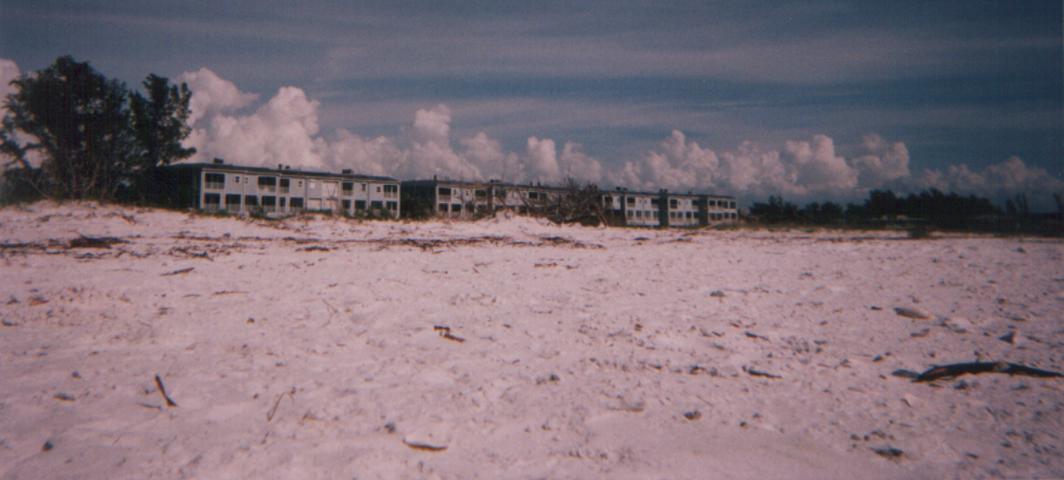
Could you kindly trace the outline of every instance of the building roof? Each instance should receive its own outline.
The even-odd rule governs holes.
[[[401,183],[411,186],[422,186],[443,185],[474,188],[482,188],[494,186],[498,187],[549,190],[564,190],[564,187],[538,184],[526,184],[508,183],[495,180],[483,181],[457,180],[449,179],[424,179],[420,180],[406,180]]]
[[[377,176],[349,173],[338,173],[309,170],[291,169],[278,169],[262,167],[244,166],[221,163],[181,163],[167,166],[162,168],[197,170],[207,169],[227,171],[227,172],[255,174],[297,175],[336,178],[358,180],[371,180],[376,181],[399,182],[395,178],[383,176]]]
[[[444,185],[475,188],[495,186],[510,188],[519,188],[558,191],[565,191],[566,187],[534,184],[525,184],[507,183],[496,181],[478,181],[443,179],[423,179],[421,180],[406,180],[401,183],[410,186],[421,186]],[[603,194],[617,194],[651,196],[658,196],[663,192],[649,192],[633,191],[621,188],[610,190],[599,190]],[[704,193],[685,193],[664,191],[671,196],[697,197],[704,196],[722,199],[734,199],[734,196]]]

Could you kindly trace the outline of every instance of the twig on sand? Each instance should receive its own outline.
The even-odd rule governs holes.
[[[160,376],[157,373],[154,377],[155,383],[159,391],[163,397],[165,401],[167,406],[174,407],[178,406],[176,402],[169,396],[162,381]]]
[[[195,269],[193,268],[195,267],[186,267],[188,268],[184,268],[165,273],[161,274],[161,276],[171,276],[188,273]]]
[[[1064,373],[1036,368],[1014,363],[1004,362],[966,362],[954,364],[935,366],[917,376],[913,381],[918,382],[929,382],[940,378],[953,377],[965,374],[996,373],[1002,373],[1012,375],[1022,375],[1040,377],[1064,377]]]
[[[323,299],[321,299],[322,301],[327,307],[330,311],[332,315],[337,315],[339,312],[337,308],[330,304],[327,300]]]
[[[767,372],[750,368],[745,369],[749,375],[759,377],[764,377],[772,379],[780,379],[783,377],[780,375],[774,374]]]
[[[438,332],[441,337],[459,343],[464,343],[465,339],[452,334],[449,326],[443,325],[434,325],[434,330]]]
[[[433,452],[438,452],[446,450],[448,446],[441,443],[431,441],[427,439],[408,437],[403,438],[403,443],[412,449],[417,450]]]
[[[278,395],[272,407],[267,413],[267,421],[270,422],[275,415],[281,401],[286,395],[295,395],[295,386],[290,391],[284,392]]]

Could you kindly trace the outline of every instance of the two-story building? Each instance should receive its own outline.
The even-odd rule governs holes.
[[[613,191],[603,193],[603,205],[612,223],[621,225],[651,227],[692,227],[734,222],[738,220],[738,214],[734,198],[726,196],[688,193],[673,193],[663,190],[656,193],[648,192],[636,192],[620,188]]]
[[[443,218],[470,219],[492,215],[501,210],[509,210],[521,214],[541,212],[552,204],[560,195],[563,189],[535,184],[509,184],[496,181],[475,182],[434,178],[430,180],[415,180],[402,182],[403,200],[405,215],[414,218],[438,217]]]
[[[217,158],[213,163],[176,164],[162,168],[158,179],[160,201],[173,206],[197,208],[208,211],[224,211],[234,213],[261,213],[269,215],[279,215],[309,211],[322,211],[359,216],[386,218],[398,218],[401,212],[399,182],[389,177],[358,175],[347,169],[340,174],[294,169],[281,165],[276,169],[230,165]]]

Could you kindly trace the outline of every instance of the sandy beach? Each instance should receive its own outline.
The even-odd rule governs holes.
[[[517,217],[468,222],[367,222],[324,216],[269,221],[82,203],[41,203],[0,209],[0,476],[6,479],[69,478],[1045,478],[1064,477],[1064,379],[988,373],[918,383],[896,373],[961,362],[1004,361],[1054,371],[1064,371],[1064,241],[939,234],[913,241],[900,231],[660,230],[555,226],[538,219]]]

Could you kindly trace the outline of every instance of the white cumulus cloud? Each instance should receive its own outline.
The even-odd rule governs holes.
[[[15,62],[9,59],[0,58],[0,116],[6,111],[6,99],[7,95],[15,92],[15,88],[9,83],[14,80],[18,79],[21,74],[19,68]]]
[[[381,136],[368,139],[342,128],[328,135],[319,131],[319,102],[308,98],[303,90],[295,87],[283,87],[258,110],[244,112],[258,97],[241,91],[234,84],[205,68],[197,71],[184,73],[179,79],[190,84],[192,91],[190,124],[194,129],[184,144],[197,148],[197,154],[188,162],[201,162],[220,157],[233,164],[273,167],[280,164],[301,168],[335,171],[348,168],[364,174],[388,175],[406,179],[439,176],[445,178],[476,180],[498,179],[517,182],[533,181],[557,183],[571,176],[583,181],[599,181],[603,176],[604,168],[598,160],[584,152],[579,144],[566,142],[559,153],[554,140],[529,136],[525,151],[521,153],[505,151],[499,141],[482,132],[455,141],[452,132],[452,112],[445,104],[417,110],[410,126],[400,138]]]
[[[364,137],[344,129],[324,133],[319,130],[319,103],[297,87],[283,87],[256,109],[250,109],[258,100],[255,95],[240,91],[235,85],[205,68],[179,76],[193,88],[193,133],[185,142],[199,151],[190,161],[205,161],[218,156],[232,163],[273,167],[279,164],[332,171],[349,168],[362,173],[410,179],[433,177],[473,180],[499,179],[512,182],[559,183],[570,177],[606,187],[621,186],[637,190],[659,190],[717,192],[755,199],[778,194],[795,201],[863,198],[870,189],[885,188],[908,191],[930,188],[998,197],[1024,191],[1042,192],[1063,190],[1062,181],[1042,168],[1029,166],[1016,157],[977,171],[964,164],[912,172],[909,149],[904,142],[887,140],[876,134],[865,135],[859,144],[849,146],[850,159],[840,153],[834,138],[821,134],[770,145],[748,140],[731,149],[714,150],[689,138],[682,130],[674,130],[654,148],[635,159],[609,166],[583,150],[581,144],[530,135],[520,151],[507,151],[500,141],[483,132],[455,139],[452,110],[443,104],[416,110],[409,126],[395,136]],[[0,72],[17,75],[17,65],[0,62]]]
[[[189,123],[194,124],[211,113],[229,112],[243,108],[257,100],[258,96],[254,94],[242,92],[231,82],[220,77],[212,71],[205,67],[193,72],[186,72],[177,78],[177,81],[187,83],[193,94],[190,103],[190,114]]]
[[[978,194],[983,196],[998,197],[1011,196],[1019,193],[1058,192],[1064,191],[1064,181],[1055,177],[1043,168],[1029,166],[1019,157],[1013,156],[1002,162],[989,165],[981,170],[974,170],[965,164],[951,166],[944,170],[932,169],[925,170],[915,183],[922,188],[934,188],[944,191],[953,191]]]

